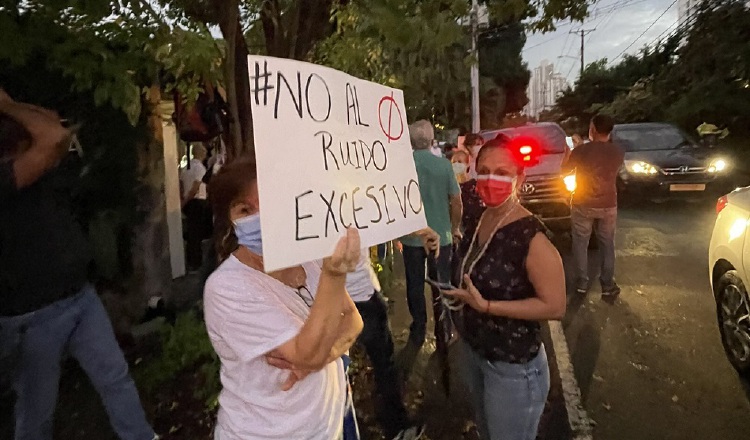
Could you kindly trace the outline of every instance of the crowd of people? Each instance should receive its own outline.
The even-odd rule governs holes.
[[[190,171],[182,174],[182,196],[189,230],[204,236],[211,227],[219,265],[205,283],[204,302],[206,329],[221,363],[221,392],[214,438],[222,440],[271,439],[351,440],[360,438],[347,375],[349,348],[359,340],[374,368],[377,417],[389,439],[408,440],[424,437],[425,425],[411,418],[404,404],[402,382],[394,362],[394,346],[383,292],[356,229],[348,229],[330,257],[278,271],[264,270],[257,175],[254,162],[241,157],[222,167],[206,186],[205,150],[196,147]],[[428,228],[400,238],[406,275],[406,298],[412,319],[409,341],[419,347],[425,342],[428,322],[424,286],[429,281],[435,315],[451,310],[436,337],[439,350],[453,347],[460,352],[458,364],[473,404],[476,424],[482,439],[534,440],[550,386],[549,368],[541,333],[542,322],[563,319],[566,307],[565,277],[561,257],[549,239],[545,225],[521,205],[517,194],[526,170],[503,134],[487,142],[479,135],[467,135],[462,149],[454,151],[450,160],[433,154],[434,129],[430,121],[418,121],[410,127],[414,157]],[[69,351],[80,363],[101,396],[115,431],[122,440],[151,440],[158,438],[148,423],[103,306],[85,272],[91,257],[83,233],[53,182],[67,153],[71,133],[60,125],[59,116],[49,110],[16,102],[0,91],[0,313],[0,366],[11,378],[16,395],[16,440],[51,439],[62,352]],[[566,162],[595,188],[574,198],[574,236],[579,292],[589,289],[585,251],[592,228],[603,241],[613,240],[617,201],[606,181],[623,160],[609,140],[611,120],[599,116],[591,123],[590,144],[579,143]],[[614,280],[614,247],[605,249],[601,283],[606,295],[620,293]],[[188,263],[200,265],[200,242],[188,244]]]

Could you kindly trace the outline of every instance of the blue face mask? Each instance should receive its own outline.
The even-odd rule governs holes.
[[[262,243],[261,232],[260,215],[258,213],[242,218],[234,222],[234,230],[238,240],[238,244],[246,247],[255,253],[262,256]]]

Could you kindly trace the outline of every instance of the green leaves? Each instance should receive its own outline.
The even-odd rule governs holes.
[[[716,0],[704,4],[690,27],[684,32],[676,33],[656,47],[644,48],[640,54],[627,56],[617,65],[609,67],[605,59],[589,65],[574,89],[563,94],[558,101],[557,109],[562,120],[572,118],[585,122],[596,110],[610,113],[620,122],[656,121],[664,120],[676,123],[691,131],[705,120],[723,127],[728,125],[733,134],[750,135],[750,89],[750,79],[750,9],[744,2],[735,0]]]

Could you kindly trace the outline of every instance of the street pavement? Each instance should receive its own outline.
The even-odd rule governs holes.
[[[617,278],[622,290],[620,298],[612,305],[601,300],[599,286],[595,285],[586,297],[569,291],[568,311],[563,326],[584,408],[594,423],[594,438],[610,440],[627,439],[719,439],[726,440],[750,438],[750,388],[740,380],[725,358],[716,322],[715,305],[710,289],[707,264],[707,251],[715,218],[714,201],[698,202],[669,202],[662,204],[647,203],[621,209],[617,240]],[[572,264],[570,252],[563,250],[569,286],[572,281]],[[596,261],[590,261],[590,272],[596,273]]]
[[[571,434],[570,418],[564,407],[577,397],[582,401],[584,413],[577,411],[573,420],[583,417],[593,424],[593,439],[610,440],[652,439],[729,440],[750,438],[750,388],[737,375],[724,356],[716,322],[715,307],[708,280],[707,251],[715,217],[714,200],[696,202],[643,203],[621,209],[617,237],[617,278],[623,292],[614,304],[601,301],[599,284],[595,283],[587,296],[573,292],[572,258],[569,240],[556,240],[565,264],[569,287],[567,316],[562,323],[563,334],[555,346],[546,334],[552,372],[552,389],[539,439],[547,440],[585,439],[586,429]],[[420,389],[425,395],[416,399],[418,412],[428,423],[428,432],[431,439],[476,438],[469,428],[470,410],[458,377],[451,397],[445,397],[437,382],[434,347],[429,341],[414,361],[409,378],[410,394]],[[403,280],[399,277],[392,292],[391,320],[399,349],[404,346],[410,319],[404,299]],[[590,271],[592,279],[597,280],[598,251],[591,250]],[[572,395],[562,383],[579,387]],[[569,351],[569,357],[556,357],[554,352]],[[573,377],[567,377],[561,370],[573,371]],[[404,350],[399,357],[402,363],[405,356]]]
[[[551,324],[544,333],[552,371],[552,389],[540,431],[540,440],[586,440],[569,427],[570,418],[593,422],[593,438],[599,440],[657,439],[662,440],[737,440],[750,438],[750,388],[740,380],[726,359],[722,349],[716,321],[715,308],[708,281],[707,250],[715,216],[714,201],[709,200],[699,203],[648,203],[621,209],[617,240],[617,276],[623,292],[614,305],[601,301],[597,284],[586,297],[569,291],[567,314],[561,325]],[[408,378],[406,402],[411,412],[428,423],[428,437],[433,440],[476,440],[468,400],[455,368],[461,360],[451,352],[453,371],[450,396],[445,394],[440,383],[440,365],[434,353],[434,340],[430,339],[418,352],[406,344],[410,319],[406,305],[402,266],[397,258],[395,283],[388,293],[392,300],[390,316],[397,347],[397,360]],[[85,424],[89,432],[108,432],[106,418],[91,389],[86,402],[92,407],[73,413],[98,413],[97,422],[88,419]],[[0,404],[0,438],[9,437],[10,406]],[[556,242],[562,253],[571,286],[572,276],[569,240]],[[373,420],[364,424],[363,439],[381,439]],[[61,395],[82,394],[69,388],[76,383],[63,379]],[[358,405],[364,410],[370,396],[360,388]],[[585,412],[565,411],[579,397]],[[591,275],[595,280],[597,251],[591,251]],[[62,399],[61,405],[80,405],[69,397]],[[58,425],[70,425],[69,420],[57,419]]]

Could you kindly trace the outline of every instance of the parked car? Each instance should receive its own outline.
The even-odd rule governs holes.
[[[750,377],[750,300],[748,293],[750,266],[750,242],[747,231],[750,220],[750,187],[744,187],[718,199],[716,210],[718,214],[709,248],[709,275],[716,306],[717,319],[723,346],[730,363],[743,376]]]
[[[621,195],[655,199],[660,198],[693,196],[707,194],[722,195],[732,188],[731,162],[728,156],[715,149],[711,149],[694,140],[677,127],[666,123],[616,124],[612,134],[613,142],[625,149],[625,163],[619,174],[618,191]]]
[[[491,140],[499,134],[503,134],[513,139],[533,139],[539,151],[532,154],[538,154],[535,165],[526,168],[526,179],[519,189],[521,203],[534,214],[538,216],[551,230],[568,232],[570,228],[570,213],[571,197],[576,185],[574,174],[566,176],[562,174],[561,168],[565,153],[568,149],[565,132],[556,123],[538,123],[512,128],[480,132],[485,141]]]

